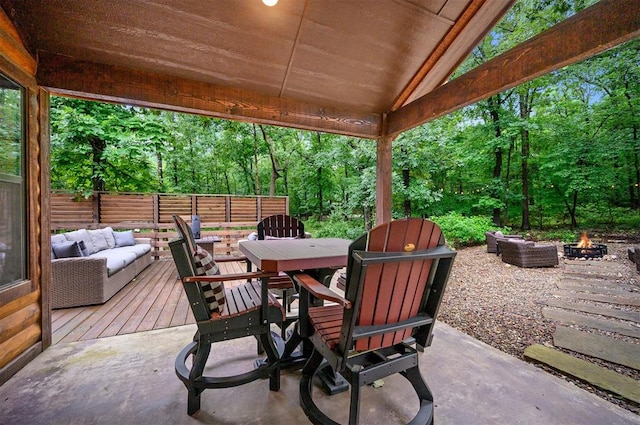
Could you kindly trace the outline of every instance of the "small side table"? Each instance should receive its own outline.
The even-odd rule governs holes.
[[[216,236],[209,236],[198,239],[195,239],[196,244],[213,255],[215,258],[214,249],[214,244],[217,242],[221,242],[222,240],[220,237]]]

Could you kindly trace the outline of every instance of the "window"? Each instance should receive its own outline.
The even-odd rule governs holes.
[[[23,109],[23,91],[21,87],[0,74],[0,289],[25,279],[27,259],[26,252],[26,246],[25,171]]]

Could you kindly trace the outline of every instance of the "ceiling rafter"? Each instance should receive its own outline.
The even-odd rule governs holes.
[[[466,27],[469,22],[487,0],[473,0],[464,11],[459,19],[453,24],[448,32],[443,38],[436,48],[401,92],[391,107],[389,111],[394,111],[401,107],[406,102],[436,63],[441,59],[443,55],[457,37]]]
[[[492,95],[524,83],[552,71],[588,58],[615,46],[640,36],[640,0],[603,0],[508,51],[439,87],[418,99],[389,114],[387,131],[389,135],[395,135],[412,128],[484,99]]]

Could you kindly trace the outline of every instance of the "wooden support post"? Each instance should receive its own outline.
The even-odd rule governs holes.
[[[392,195],[391,185],[392,159],[392,145],[393,137],[388,136],[377,139],[376,183],[376,224],[380,224],[386,222],[391,221],[392,215],[392,203],[391,199]]]

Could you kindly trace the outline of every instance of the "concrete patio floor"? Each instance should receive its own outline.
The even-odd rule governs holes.
[[[202,394],[202,410],[190,418],[186,413],[186,390],[175,375],[173,362],[180,349],[191,340],[196,326],[189,325],[80,342],[61,343],[51,347],[0,387],[0,424],[155,424],[309,424],[298,403],[298,387],[299,371],[283,371],[280,392],[269,392],[266,379],[230,389],[208,390]],[[439,322],[435,328],[433,345],[420,357],[422,371],[435,396],[435,422],[440,425],[451,424],[591,424],[595,425],[640,424],[640,417],[529,364],[501,352]],[[382,388],[364,388],[361,424],[382,424],[407,423],[417,408],[417,399],[404,379],[396,375],[385,379]],[[227,372],[250,367],[256,348],[255,340],[250,338],[217,344],[221,353],[240,360],[230,363],[212,362],[211,368]],[[334,419],[344,423],[348,413],[348,392],[329,397],[317,390],[315,396],[319,405]]]

